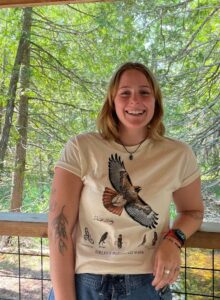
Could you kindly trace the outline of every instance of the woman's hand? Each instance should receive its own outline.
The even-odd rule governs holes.
[[[178,276],[180,271],[181,257],[181,253],[177,243],[179,243],[174,239],[171,238],[167,239],[163,239],[160,244],[156,252],[154,264],[154,271],[153,273],[155,277],[152,283],[156,290],[163,288],[166,285],[175,282]]]
[[[178,189],[173,193],[173,197],[177,212],[177,216],[173,223],[173,228],[178,228],[184,232],[188,239],[200,226],[202,222],[203,217],[204,209],[203,203],[201,195],[201,185],[200,178],[198,178],[188,185]],[[179,243],[175,238],[169,237],[162,240],[156,252],[154,264],[154,275],[155,277],[152,283],[155,288],[159,289],[166,285],[174,282],[177,278],[179,274],[181,261],[180,250],[175,243]]]

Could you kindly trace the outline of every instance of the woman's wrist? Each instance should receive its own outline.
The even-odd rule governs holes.
[[[168,237],[173,239],[177,241],[175,242],[179,242],[177,243],[180,244],[181,248],[184,245],[186,238],[185,234],[179,229],[171,229],[165,234],[164,238],[168,238]]]
[[[181,250],[181,246],[182,247],[180,243],[175,239],[169,236],[166,236],[162,239],[165,240],[171,243],[180,250]]]

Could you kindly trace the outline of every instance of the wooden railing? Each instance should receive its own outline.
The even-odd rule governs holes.
[[[0,212],[0,235],[12,236],[35,237],[47,237],[47,231],[48,221],[47,214],[24,213],[12,213],[8,212],[6,213]]]
[[[204,299],[220,299],[220,292],[215,283],[219,280],[219,277],[220,270],[215,263],[219,258],[220,242],[220,223],[207,223],[205,222],[197,232],[190,237],[187,241],[185,250],[182,251],[182,263],[180,277],[180,285],[174,286],[172,288],[172,292],[174,296],[181,297],[181,299],[188,299],[188,297],[199,297],[194,299],[200,299],[201,296]],[[50,272],[43,269],[43,261],[44,257],[48,257],[48,248],[46,256],[43,250],[43,239],[47,239],[47,233],[48,219],[47,214],[11,213],[4,213],[0,212],[0,236],[14,236],[17,241],[17,250],[14,251],[5,249],[0,249],[0,253],[4,255],[9,254],[17,255],[19,263],[19,276],[14,273],[10,275],[7,270],[4,270],[2,274],[0,274],[0,281],[3,285],[4,279],[2,278],[12,277],[18,280],[18,290],[17,297],[22,300],[23,282],[30,277],[21,276],[22,272],[21,256],[24,255],[20,249],[21,241],[20,237],[30,238],[40,238],[41,248],[41,253],[39,254],[41,258],[41,278],[33,278],[41,281],[41,300],[45,299],[49,292],[50,284],[49,277],[45,278],[43,274]],[[188,253],[190,256],[192,252],[199,253],[203,252],[207,254],[207,248],[210,262],[210,267],[201,265],[201,262],[195,267],[188,264]],[[206,284],[212,287],[203,291],[199,289],[202,280],[199,276],[194,289],[189,288],[189,278],[198,271],[202,274],[206,272],[211,274],[208,279],[206,277]],[[33,257],[34,253],[25,252],[25,254]],[[2,288],[4,292],[4,287],[0,285],[0,293]],[[189,248],[199,248],[194,250]],[[32,295],[30,290],[30,296],[34,299],[31,295]]]
[[[20,213],[6,213],[0,212],[0,235],[34,237],[40,237],[47,238],[47,214]],[[211,249],[220,249],[220,223],[215,222],[210,223],[204,222],[201,227],[200,230],[195,233],[187,240],[186,247],[194,248]]]

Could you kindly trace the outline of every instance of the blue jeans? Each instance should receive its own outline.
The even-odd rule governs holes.
[[[121,299],[132,300],[171,300],[172,298],[171,292],[169,286],[166,287],[158,291],[157,292],[151,283],[154,278],[152,274],[128,275],[102,275],[90,274],[84,273],[86,274],[76,274],[76,280],[75,278],[77,300],[117,300]],[[55,300],[54,294],[52,289],[49,296],[48,300]]]

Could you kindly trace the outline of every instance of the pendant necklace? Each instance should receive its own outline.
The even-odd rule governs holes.
[[[129,152],[129,160],[133,160],[133,154],[137,152],[137,151],[140,147],[142,143],[146,140],[146,138],[140,142],[135,150],[133,151],[132,152],[127,149],[124,144],[120,141],[122,145],[126,151],[128,154]]]

